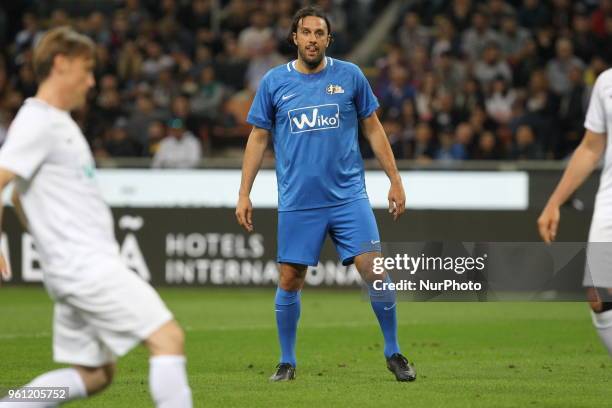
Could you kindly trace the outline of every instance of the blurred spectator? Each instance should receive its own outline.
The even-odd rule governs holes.
[[[476,62],[474,70],[474,76],[486,90],[491,82],[496,78],[500,77],[509,82],[512,82],[512,73],[508,64],[501,56],[498,44],[493,41],[485,46],[481,59]]]
[[[199,27],[210,27],[212,19],[211,4],[211,0],[192,0],[190,7],[186,7],[181,20],[185,25],[186,28],[194,33]]]
[[[233,95],[222,104],[221,115],[213,131],[213,141],[214,147],[219,147],[219,144],[225,144],[226,146],[237,145],[241,147],[244,145],[244,139],[248,136],[252,126],[246,122],[246,118],[255,94],[247,88]]]
[[[566,94],[569,90],[571,85],[569,79],[569,73],[572,68],[577,68],[581,69],[585,66],[581,60],[574,56],[572,43],[569,39],[561,38],[556,41],[556,47],[557,57],[549,62],[547,66],[547,76],[553,92],[560,96]]]
[[[602,37],[604,36],[606,31],[605,26],[605,21],[606,17],[612,14],[612,0],[599,0],[599,6],[593,13],[591,17],[591,22],[592,30],[597,36]]]
[[[550,12],[540,0],[524,0],[519,12],[519,17],[520,25],[527,28],[533,28],[545,26],[549,24],[551,20]]]
[[[390,76],[390,82],[381,91],[380,99],[384,107],[384,113],[386,116],[399,117],[401,113],[402,107],[405,101],[414,98],[414,89],[408,80],[408,72],[403,68],[399,66],[391,67]]]
[[[478,143],[473,156],[473,159],[478,160],[498,160],[502,158],[494,133],[490,131],[487,131],[480,134],[477,144]]]
[[[417,125],[414,139],[410,144],[410,148],[408,154],[404,157],[424,163],[431,161],[436,154],[433,137],[433,132],[430,126],[425,122],[421,122]]]
[[[435,129],[440,131],[443,130],[448,130],[450,131],[457,126],[461,118],[461,113],[455,108],[453,95],[447,92],[441,92],[434,101],[434,114],[432,122]]]
[[[400,121],[395,117],[388,117],[384,119],[382,124],[387,136],[390,145],[394,155],[397,158],[403,158],[408,153],[407,150],[408,150],[407,141],[403,137]]]
[[[461,122],[457,127],[455,131],[455,138],[454,143],[451,149],[452,154],[454,159],[461,160],[465,160],[469,158],[472,147],[474,133],[469,123],[465,122]]]
[[[161,108],[166,109],[170,108],[171,101],[180,93],[180,90],[177,82],[173,78],[173,74],[171,68],[166,68],[161,71],[157,77],[152,89],[152,96],[155,104]]]
[[[553,27],[561,33],[562,33],[568,29],[571,23],[573,13],[572,6],[572,2],[569,0],[552,0],[552,4],[551,21]]]
[[[457,160],[461,158],[456,156],[457,152],[453,150],[454,145],[452,132],[449,130],[443,130],[438,133],[439,145],[434,155],[435,159],[442,162]]]
[[[427,48],[420,46],[416,46],[412,51],[408,63],[411,80],[414,84],[418,86],[422,82],[424,78],[427,73],[431,72],[432,66],[428,53]]]
[[[103,13],[99,12],[94,12],[89,15],[87,22],[87,29],[84,33],[93,39],[97,44],[101,45],[106,46],[110,45],[111,41],[111,33],[107,25],[107,21],[106,17]]]
[[[511,64],[515,64],[521,59],[521,51],[524,49],[527,42],[530,38],[530,33],[525,29],[519,26],[516,16],[511,13],[501,16],[501,33],[499,37],[500,50],[509,60]]]
[[[437,80],[433,73],[427,73],[419,84],[415,100],[417,112],[420,120],[425,121],[431,121],[434,115],[434,110],[433,106],[436,95],[437,88]]]
[[[161,72],[166,71],[174,66],[174,60],[168,55],[164,54],[161,46],[157,41],[150,40],[146,46],[146,57],[142,65],[142,72],[145,78],[152,80],[157,78]]]
[[[166,134],[166,128],[163,121],[155,120],[148,126],[146,136],[147,138],[147,142],[145,150],[144,155],[148,157],[152,157],[156,154],[159,149],[160,143],[164,138]]]
[[[376,60],[375,64],[378,72],[374,89],[376,94],[380,95],[382,88],[388,86],[390,79],[390,72],[393,67],[408,67],[409,71],[413,73],[413,67],[412,63],[408,61],[403,50],[399,45],[393,43],[388,45],[384,56]],[[426,49],[423,54],[427,55]],[[414,55],[413,51],[412,55]]]
[[[610,15],[605,18],[604,22],[605,22],[603,34],[599,37],[597,42],[598,46],[598,51],[599,55],[603,57],[608,63],[612,62],[612,51],[609,45],[612,38],[612,15]]]
[[[583,121],[585,117],[589,99],[589,92],[584,83],[583,76],[583,70],[578,67],[572,67],[568,75],[570,86],[569,91],[561,98],[559,106],[559,126],[563,131],[563,138],[559,144],[557,157],[561,158],[565,157],[575,149],[581,140],[583,128]]]
[[[129,137],[126,127],[126,119],[120,118],[111,129],[108,130],[105,138],[104,149],[111,157],[137,157],[142,155],[142,145],[136,141]]]
[[[532,39],[528,39],[521,50],[517,62],[515,62],[513,74],[514,80],[514,85],[521,88],[525,88],[528,85],[532,72],[542,67],[543,64],[542,59],[538,53],[537,43]]]
[[[238,39],[239,52],[246,58],[252,58],[261,55],[268,43],[273,37],[273,31],[268,25],[268,16],[261,10],[256,10],[252,15],[250,20],[251,25],[240,32]]]
[[[153,158],[152,167],[157,168],[193,168],[197,166],[201,157],[201,146],[199,141],[191,132],[187,131],[183,122],[181,119],[176,118],[171,120],[168,125],[168,135],[160,142],[159,147]]]
[[[38,18],[32,13],[28,13],[23,14],[22,21],[23,29],[18,32],[14,40],[15,46],[15,53],[20,54],[27,49],[31,47],[39,40],[43,33],[39,25]]]
[[[267,72],[274,67],[287,62],[277,51],[276,43],[271,36],[259,51],[257,55],[253,56],[250,60],[246,74],[245,81],[250,90],[254,92],[258,89],[260,81]]]
[[[171,116],[176,119],[180,119],[185,127],[188,131],[195,135],[199,135],[199,121],[197,117],[192,114],[191,104],[189,98],[184,95],[177,95],[172,101],[170,111]]]
[[[398,32],[398,36],[399,42],[402,48],[407,51],[412,49],[416,46],[429,47],[429,30],[424,26],[420,24],[420,18],[417,12],[411,11],[404,16],[403,23]]]
[[[202,69],[199,79],[198,89],[191,99],[191,108],[194,115],[203,119],[214,120],[219,116],[219,111],[226,92],[225,88],[222,83],[221,83],[215,79],[215,73],[213,67],[210,65]]]
[[[484,109],[479,106],[475,106],[470,112],[467,121],[470,125],[474,134],[478,136],[487,131],[492,131],[498,128],[498,126],[492,119],[488,117]]]
[[[246,0],[230,0],[228,5],[222,10],[222,28],[233,33],[235,35],[237,35],[250,24],[250,10]]]
[[[162,111],[157,110],[151,98],[146,92],[137,97],[135,106],[130,112],[125,125],[126,130],[130,138],[137,141],[143,146],[148,146],[148,141],[147,130],[152,123],[157,120],[163,120],[165,115]]]
[[[537,143],[533,129],[527,125],[523,125],[518,128],[516,133],[514,147],[512,153],[511,158],[515,160],[529,160],[544,159],[541,148]]]
[[[476,11],[472,17],[472,26],[466,30],[463,35],[463,53],[469,56],[471,60],[476,60],[481,56],[488,45],[494,43],[499,43],[499,35],[493,30],[489,26],[488,18],[486,14],[480,11]]]
[[[119,54],[117,64],[117,72],[120,79],[126,83],[133,81],[138,81],[140,78],[141,72],[144,72],[143,67],[143,58],[136,45],[133,41],[127,41]]]
[[[512,117],[512,107],[516,99],[516,95],[515,91],[509,88],[509,85],[504,78],[498,77],[493,82],[491,91],[485,102],[486,111],[496,122],[504,124],[508,123]]]
[[[469,28],[472,20],[472,16],[474,11],[474,5],[472,0],[452,0],[448,9],[447,14],[450,15],[450,18],[453,24],[459,31],[463,31]]]
[[[572,32],[571,36],[573,47],[578,58],[585,62],[590,61],[597,50],[597,44],[598,46],[597,38],[590,29],[589,19],[585,8],[578,8],[573,18],[572,23],[573,32]]]
[[[443,52],[450,52],[455,55],[460,55],[461,51],[461,40],[459,35],[457,35],[455,28],[450,20],[446,17],[442,15],[438,15],[435,19],[435,29],[434,27],[435,37],[431,49],[431,59],[436,60]]]
[[[547,26],[535,28],[535,39],[537,46],[537,52],[540,57],[543,61],[548,61],[554,58],[556,52],[555,45],[555,33],[551,28]]]
[[[550,155],[556,143],[557,131],[555,123],[555,119],[558,111],[558,99],[550,89],[548,80],[544,71],[541,70],[533,72],[527,92],[526,106],[526,111],[523,117],[519,119],[519,124],[526,124],[538,134],[541,147]]]
[[[465,78],[465,66],[459,60],[454,58],[450,51],[446,51],[441,54],[434,65],[434,72],[437,78],[438,83],[446,92],[452,92],[460,89]]]
[[[16,88],[20,91],[24,98],[27,98],[35,95],[37,89],[37,85],[33,69],[30,64],[23,64],[19,70],[18,78],[16,84]]]
[[[460,87],[456,96],[455,106],[460,111],[462,115],[466,116],[483,106],[485,101],[477,80],[471,77],[464,80]]]
[[[503,22],[505,18],[511,17],[515,20],[517,25],[518,25],[517,17],[515,8],[509,2],[502,0],[490,0],[487,2],[489,19],[490,23],[489,26],[495,30],[503,30]]]

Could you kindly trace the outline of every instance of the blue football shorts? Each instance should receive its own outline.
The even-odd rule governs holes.
[[[369,200],[365,198],[334,206],[312,209],[278,212],[278,244],[277,263],[290,263],[314,266],[318,264],[321,249],[323,245],[327,234],[329,234],[344,265],[352,264],[356,256],[368,252],[381,251],[380,238],[375,218]]]

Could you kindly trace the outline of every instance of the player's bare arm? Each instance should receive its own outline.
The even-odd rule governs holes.
[[[15,189],[13,189],[11,200],[17,216],[20,222],[25,230],[28,230],[28,223],[24,212],[23,209],[18,191]]]
[[[391,147],[383,127],[375,112],[368,117],[361,120],[361,124],[365,137],[369,142],[376,157],[381,166],[390,180],[391,184],[388,197],[389,203],[389,211],[393,216],[395,221],[405,212],[405,194],[402,182],[401,177],[398,171]]]
[[[268,143],[270,132],[264,128],[253,127],[249,136],[243,159],[242,175],[238,201],[236,209],[236,217],[239,224],[249,232],[253,232],[252,211],[252,204],[249,197],[256,176],[261,166]]]
[[[15,178],[15,174],[7,170],[0,168],[0,195],[1,197],[5,187]],[[8,277],[8,270],[5,259],[2,253],[0,253],[0,275],[3,279]],[[3,205],[0,205],[0,228],[2,224],[2,219]]]
[[[606,135],[587,130],[582,141],[574,153],[560,181],[548,201],[537,222],[539,233],[543,241],[549,243],[555,240],[557,234],[560,217],[560,213],[559,208],[582,184],[597,166],[604,152],[606,145]]]

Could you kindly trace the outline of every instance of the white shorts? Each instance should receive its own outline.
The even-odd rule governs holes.
[[[587,252],[587,261],[583,283],[584,287],[591,287],[612,288],[612,218],[606,217],[598,217],[594,216],[590,227]]]
[[[129,269],[121,261],[107,263],[105,269],[96,267],[97,273],[87,274],[87,278],[79,279],[79,287],[55,299],[53,331],[53,353],[55,362],[95,367],[113,362],[144,340],[173,317],[157,293],[150,285]],[[54,283],[52,279],[44,283],[52,291]]]

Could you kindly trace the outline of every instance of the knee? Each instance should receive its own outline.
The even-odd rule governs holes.
[[[604,288],[588,288],[587,291],[587,299],[591,308],[593,312],[597,313],[601,313],[612,309],[612,300],[611,295],[612,289]]]
[[[145,342],[146,347],[149,349],[151,355],[182,355],[184,352],[184,348],[185,336],[184,332],[177,322],[173,320],[164,325],[150,336]]]
[[[307,268],[305,265],[297,265],[281,264],[280,269],[279,285],[283,290],[290,291],[298,291],[302,289],[305,279]]]
[[[103,390],[111,384],[113,380],[116,367],[114,363],[110,363],[103,366],[97,367],[93,367],[75,366],[75,368],[81,377],[87,391],[88,395],[92,395]]]
[[[355,266],[363,280],[367,283],[370,284],[377,280],[386,280],[386,273],[379,274],[374,272],[374,259],[380,255],[380,253],[373,252],[375,253],[367,253],[359,255],[354,259]]]

